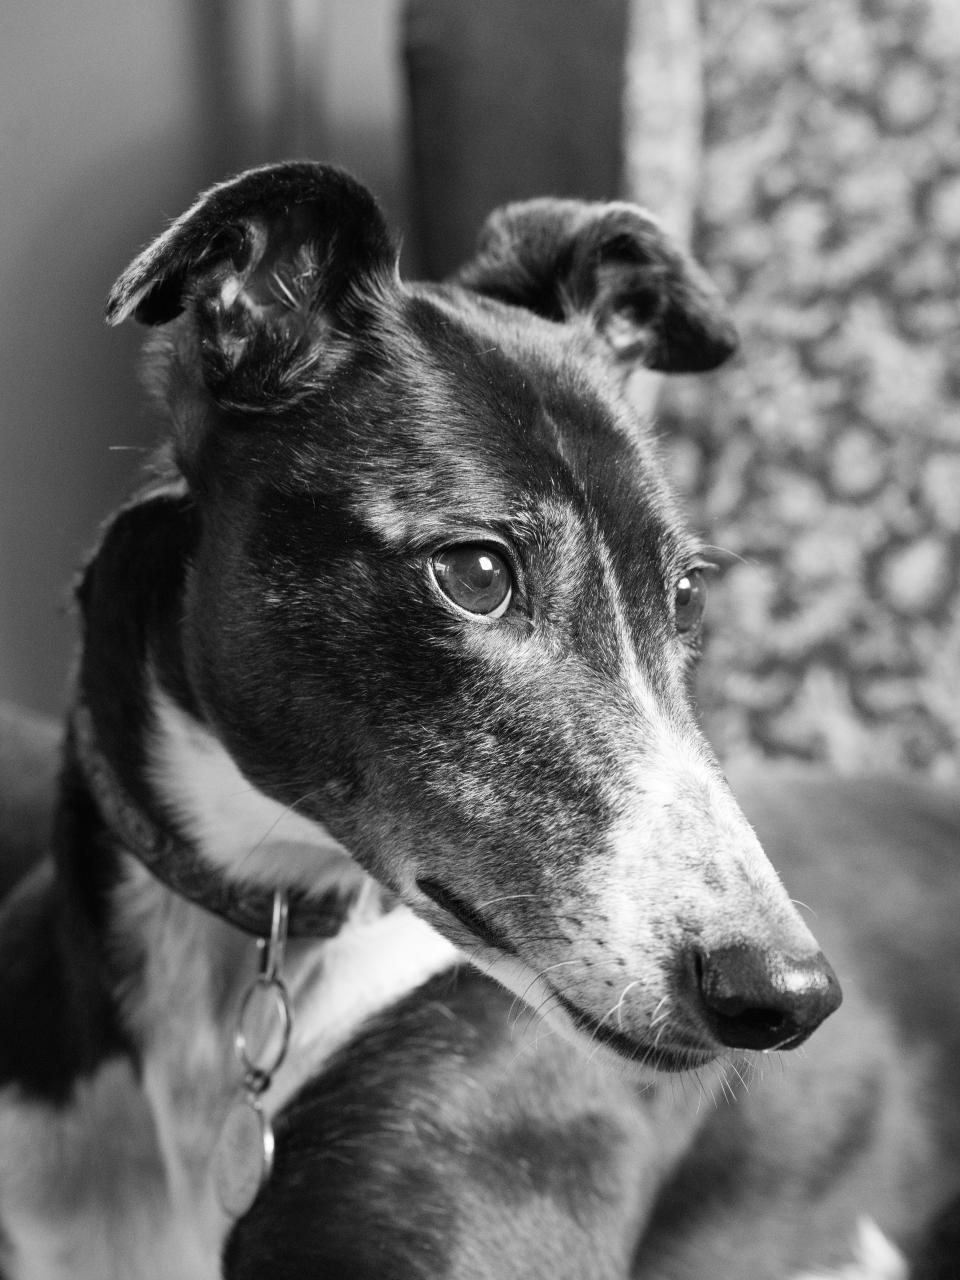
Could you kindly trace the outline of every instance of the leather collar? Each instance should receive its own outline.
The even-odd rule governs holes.
[[[251,882],[231,882],[218,869],[206,864],[196,848],[160,824],[128,795],[98,743],[94,721],[90,708],[82,702],[75,707],[72,717],[73,738],[77,759],[106,825],[123,846],[171,891],[256,938],[270,937],[276,891],[284,886],[269,887]],[[331,938],[339,932],[357,893],[327,894],[318,899],[298,889],[287,890],[289,915],[287,933],[294,938]],[[389,891],[380,890],[384,899],[390,899]]]

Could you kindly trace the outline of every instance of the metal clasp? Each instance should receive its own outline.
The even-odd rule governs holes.
[[[287,936],[288,902],[285,892],[277,891],[274,896],[270,939],[258,939],[259,964],[258,973],[245,992],[240,1005],[234,1039],[234,1049],[244,1075],[244,1089],[251,1096],[258,1097],[268,1089],[274,1076],[285,1060],[289,1048],[293,1025],[293,1016],[289,992],[281,974]]]

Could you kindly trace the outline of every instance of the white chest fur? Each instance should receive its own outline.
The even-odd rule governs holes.
[[[290,951],[285,975],[293,1001],[295,1021],[290,1054],[264,1101],[274,1116],[305,1081],[318,1072],[335,1051],[351,1040],[365,1021],[390,1006],[431,977],[455,964],[461,958],[454,946],[411,913],[407,907],[399,906],[377,919],[364,918],[362,913],[347,923],[338,936],[322,946],[297,946]]]

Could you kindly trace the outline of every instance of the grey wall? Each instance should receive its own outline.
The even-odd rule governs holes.
[[[396,0],[316,0],[167,0],[162,5],[149,0],[45,0],[39,4],[4,4],[0,21],[0,696],[54,711],[62,705],[75,631],[66,607],[73,568],[94,537],[98,522],[125,494],[156,431],[139,391],[135,370],[139,338],[134,326],[108,331],[100,320],[105,291],[133,253],[191,200],[199,188],[242,166],[297,151],[343,160],[382,192],[395,215],[399,205],[393,29]]]
[[[205,164],[186,2],[153,5],[146,0],[93,0],[80,11],[67,0],[44,0],[43,5],[6,5],[0,24],[0,476],[0,695],[55,709],[61,700],[74,627],[63,608],[78,552],[92,540],[98,519],[121,494],[152,431],[142,409],[134,373],[136,335],[106,330],[101,321],[102,302],[113,276],[154,224],[158,207],[170,213],[196,186]]]

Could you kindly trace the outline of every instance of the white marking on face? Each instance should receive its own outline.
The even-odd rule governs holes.
[[[363,519],[367,525],[378,533],[387,544],[403,545],[415,531],[422,535],[423,526],[422,519],[414,522],[409,513],[396,503],[390,495],[371,486],[370,491],[359,503]]]
[[[658,923],[660,948],[669,945],[670,937],[701,936],[710,948],[744,941],[777,946],[799,955],[817,950],[815,940],[795,909],[753,831],[703,751],[661,716],[651,727],[650,739],[633,767],[627,799],[605,855],[596,862],[595,883],[600,884],[602,908],[609,922],[608,942],[626,955],[637,954],[649,937],[651,919]],[[668,957],[652,956],[653,965]]]
[[[639,944],[648,935],[652,904],[661,924],[672,909],[675,933],[702,925],[718,946],[726,929],[732,941],[752,932],[760,939],[781,933],[785,944],[800,952],[817,949],[813,937],[792,905],[746,819],[718,775],[708,747],[683,712],[679,714],[658,697],[641,665],[609,550],[599,536],[594,540],[602,567],[611,622],[622,654],[621,679],[639,715],[635,742],[626,742],[616,805],[623,816],[610,837],[610,852],[596,867],[603,889],[602,903],[610,925],[608,941],[624,955],[644,954]],[[651,971],[636,975],[653,985],[658,979],[660,957],[650,956]],[[682,663],[678,654],[673,661],[678,682]],[[718,897],[717,884],[726,890],[725,898]]]
[[[352,883],[362,874],[346,848],[335,839],[324,826],[271,799],[247,780],[216,736],[155,685],[152,700],[155,727],[150,743],[149,775],[159,795],[165,798],[184,837],[201,851],[205,860],[239,878],[276,888],[278,882],[319,895],[345,882]]]
[[[612,556],[604,539],[597,530],[592,539],[601,567],[609,612],[608,620],[614,627],[621,659],[621,680],[643,719],[648,720],[655,726],[667,719],[662,702],[655,693],[638,657],[634,632],[628,616]],[[681,662],[676,657],[672,663],[678,676]],[[662,655],[668,662],[670,655]]]

